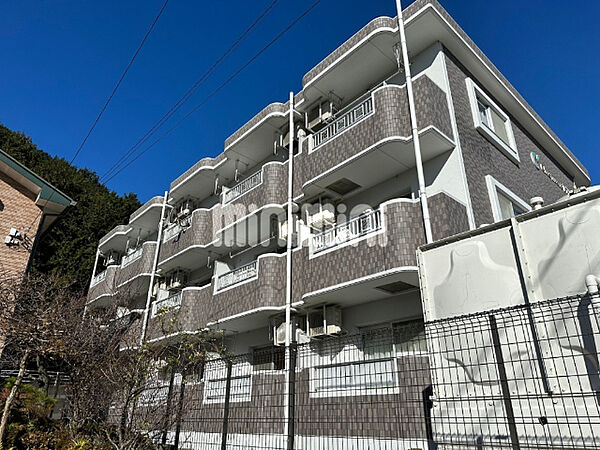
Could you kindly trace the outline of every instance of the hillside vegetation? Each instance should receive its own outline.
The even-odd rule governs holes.
[[[141,205],[134,193],[120,196],[100,183],[98,175],[90,170],[78,168],[62,158],[53,157],[36,146],[29,137],[22,133],[13,131],[0,124],[0,148],[44,178],[77,202],[76,206],[68,209],[41,240],[34,258],[32,272],[58,276],[77,290],[87,289],[95,257],[95,253],[99,239],[118,224],[127,223],[130,214]]]

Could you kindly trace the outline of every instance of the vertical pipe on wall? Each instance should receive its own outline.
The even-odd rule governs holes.
[[[396,0],[396,4],[398,19],[398,25],[402,55],[402,63],[404,67],[410,115],[412,135],[414,146],[414,150],[419,188],[419,195],[422,211],[425,232],[426,242],[429,243],[433,241],[431,226],[423,167],[417,121],[411,72],[402,13],[401,0]]]
[[[290,424],[289,425],[290,417],[289,411],[290,401],[289,397],[290,393],[289,385],[291,365],[290,360],[292,355],[290,351],[290,344],[292,341],[291,313],[292,293],[292,258],[293,236],[294,227],[293,220],[293,169],[294,147],[294,94],[290,91],[289,98],[289,136],[288,181],[287,204],[287,243],[286,266],[286,297],[285,320],[286,325],[285,342],[285,373],[284,412],[284,435],[287,440],[287,448],[293,448],[293,436],[289,436]]]
[[[157,240],[154,257],[150,280],[147,295],[146,303],[143,318],[140,340],[140,345],[142,345],[145,339],[146,335],[149,313],[152,301],[152,294],[157,268],[160,248],[162,240],[162,234],[168,197],[168,191],[165,191],[164,196],[163,203],[161,211],[161,215],[158,226]]]

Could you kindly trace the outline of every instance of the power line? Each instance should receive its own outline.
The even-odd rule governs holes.
[[[274,38],[268,43],[257,53],[242,66],[232,75],[214,90],[174,125],[148,146],[104,181],[105,184],[110,181],[135,161],[178,127],[188,118],[205,104],[235,78],[270,47],[285,34],[305,16],[321,2],[321,0],[317,0],[308,8],[285,28]]]
[[[122,165],[124,161],[128,158],[177,112],[191,97],[225,59],[243,40],[274,7],[279,0],[274,0],[254,21],[230,46],[212,65],[184,94],[147,132],[132,146],[120,157],[118,161],[109,168],[100,178],[103,179],[108,177]]]
[[[83,140],[79,146],[70,162],[71,163],[73,162],[83,148],[88,139],[95,128],[99,121],[119,87],[148,38],[166,7],[169,0],[165,0],[161,8],[151,24],[139,45],[126,67],[112,91]]]
[[[98,123],[125,77],[155,26],[166,7],[169,0],[165,0],[164,2],[144,36],[116,84],[99,113],[92,124],[86,135],[68,164],[72,164],[80,153],[88,139]],[[55,191],[53,190],[36,216],[28,227],[26,233],[28,233],[42,214],[44,209],[52,199]]]

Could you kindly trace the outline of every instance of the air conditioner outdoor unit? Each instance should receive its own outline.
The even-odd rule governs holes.
[[[180,289],[184,287],[187,281],[187,274],[182,270],[178,269],[171,274],[169,278],[169,289]]]
[[[309,338],[319,338],[339,334],[342,330],[342,321],[341,308],[337,306],[325,306],[308,313],[308,330]]]
[[[272,322],[272,334],[273,342],[275,346],[281,346],[285,345],[286,335],[286,326],[285,319],[280,317],[279,319]],[[306,323],[306,316],[300,316],[292,318],[292,333],[295,328],[296,342],[300,344],[308,343],[309,339],[306,333],[299,325],[301,323]]]
[[[119,255],[116,251],[112,250],[107,253],[107,254],[105,258],[105,266],[113,265],[118,264],[119,256]]]
[[[335,216],[334,212],[328,209],[321,209],[321,210],[312,215],[308,217],[309,226],[314,229],[321,230],[325,228],[331,227],[335,225]]]
[[[307,123],[308,128],[312,130],[322,124],[329,122],[333,118],[334,114],[334,104],[330,101],[326,101],[321,103],[317,106],[309,113]]]

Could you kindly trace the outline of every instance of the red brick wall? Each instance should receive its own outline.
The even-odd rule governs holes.
[[[35,195],[16,182],[5,174],[0,171],[0,276],[22,276],[25,270],[30,256],[30,249],[38,229],[40,218],[39,209],[35,202]],[[29,249],[25,248],[22,240],[19,246],[7,246],[4,241],[11,228],[17,228],[22,234],[27,233],[29,244]],[[31,226],[28,233],[26,230]]]

